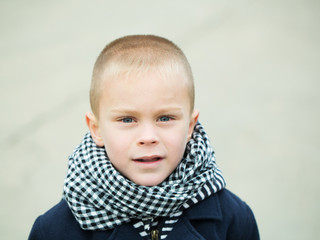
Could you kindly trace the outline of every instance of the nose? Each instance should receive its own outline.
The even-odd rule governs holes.
[[[159,141],[159,139],[157,131],[155,126],[152,125],[154,124],[146,124],[142,126],[141,125],[140,133],[137,142],[137,144],[141,146],[144,145],[156,145]]]

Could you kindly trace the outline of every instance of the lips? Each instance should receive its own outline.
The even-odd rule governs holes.
[[[164,158],[160,156],[143,156],[145,157],[141,157],[133,159],[135,162],[148,163],[152,163],[160,161]]]

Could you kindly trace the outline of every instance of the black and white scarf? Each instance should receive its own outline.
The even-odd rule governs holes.
[[[180,163],[170,176],[159,185],[148,187],[138,185],[121,175],[113,166],[108,158],[104,147],[98,147],[94,142],[90,134],[86,134],[81,144],[77,147],[69,158],[68,172],[64,184],[64,191],[63,196],[83,230],[103,230],[112,229],[124,223],[131,222],[143,238],[148,239],[151,229],[159,223],[159,219],[166,219],[162,223],[160,239],[165,239],[184,210],[225,187],[225,181],[215,161],[213,149],[210,145],[208,137],[201,124],[197,123],[194,129],[191,140],[187,144],[183,158]]]

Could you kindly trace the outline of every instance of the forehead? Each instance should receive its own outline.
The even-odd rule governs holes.
[[[147,72],[141,72],[135,73],[129,72],[123,72],[115,77],[116,76],[110,76],[105,79],[101,100],[103,105],[129,105],[135,103],[142,104],[146,104],[152,101],[155,106],[163,104],[169,105],[180,103],[184,105],[190,106],[190,98],[186,79],[183,74],[166,74],[156,71],[149,71]]]
[[[118,74],[106,76],[103,87],[105,90],[110,91],[117,89],[128,90],[132,91],[137,90],[145,90],[146,92],[159,91],[166,91],[170,92],[179,90],[180,91],[187,89],[188,85],[188,81],[185,75],[180,73],[167,72],[151,69],[147,70],[149,71],[127,71],[118,73]]]
[[[156,83],[161,82],[160,88],[164,88],[165,86],[169,86],[175,83],[175,89],[187,89],[185,101],[189,104],[191,113],[194,107],[194,88],[192,75],[181,62],[171,61],[165,61],[160,64],[152,65],[145,63],[138,65],[131,65],[126,62],[110,61],[103,67],[104,71],[100,73],[99,84],[95,89],[97,98],[96,113],[98,116],[102,102],[106,99],[102,99],[108,94],[108,90],[119,88],[123,90],[118,92],[123,97],[124,90],[139,89],[135,82],[144,76],[151,73],[158,77]],[[152,88],[152,82],[146,82],[151,85],[150,88]],[[120,97],[115,95],[114,98],[118,98]],[[169,87],[167,90],[172,92]],[[111,84],[116,83],[118,84]]]
[[[191,92],[193,88],[193,79],[189,75],[184,66],[180,62],[172,61],[174,62],[168,61],[161,64],[153,65],[143,64],[139,65],[131,66],[125,63],[111,62],[106,66],[104,71],[102,75],[102,88],[108,87],[113,81],[117,81],[125,87],[129,85],[135,81],[138,81],[146,76],[152,76],[164,86],[169,85],[175,84],[175,87],[187,87]]]

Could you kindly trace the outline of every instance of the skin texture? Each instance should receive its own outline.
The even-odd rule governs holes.
[[[120,75],[116,78],[110,77],[105,81],[99,109],[99,120],[91,113],[86,113],[86,120],[92,136],[95,142],[99,146],[105,146],[106,151],[111,162],[115,168],[127,178],[139,185],[150,186],[158,185],[168,177],[181,161],[187,142],[191,137],[192,132],[198,118],[199,113],[195,110],[191,111],[190,100],[187,86],[183,74],[174,74],[167,76],[162,76],[153,71],[150,71],[145,73],[128,77],[124,74]]]

